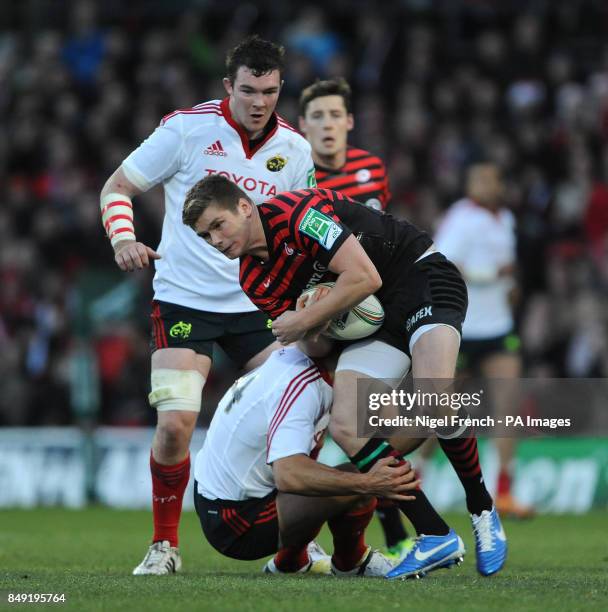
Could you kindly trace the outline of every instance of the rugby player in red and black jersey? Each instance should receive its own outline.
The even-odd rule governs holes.
[[[312,155],[315,166],[315,174],[318,187],[338,191],[372,208],[386,210],[390,198],[389,183],[385,165],[381,159],[365,150],[348,146],[348,134],[354,126],[351,102],[351,88],[344,78],[335,78],[316,82],[302,91],[299,103],[299,126],[312,148]],[[413,544],[413,538],[409,538],[402,521],[400,510],[394,502],[384,499],[378,499],[377,514],[381,523],[389,556],[396,559],[403,557]]]
[[[351,89],[347,82],[340,78],[316,82],[302,91],[299,103],[299,128],[311,145],[317,183],[318,187],[338,191],[372,208],[379,210],[386,210],[390,198],[390,194],[386,167],[380,158],[363,149],[352,147],[347,144],[348,132],[354,128],[354,119],[351,107]]]
[[[272,332],[283,345],[299,340],[374,293],[384,305],[385,323],[372,337],[348,345],[341,353],[336,371],[330,433],[358,469],[367,471],[382,457],[399,454],[385,438],[359,439],[353,409],[356,404],[358,379],[401,379],[412,364],[413,379],[453,379],[467,303],[466,286],[456,267],[433,248],[432,240],[410,223],[368,208],[337,192],[317,188],[286,192],[256,207],[241,189],[221,176],[209,176],[198,182],[187,194],[182,218],[199,236],[230,259],[240,258],[240,282],[244,291],[256,306],[273,318]],[[463,484],[476,538],[478,569],[484,576],[500,571],[506,559],[506,538],[481,473],[476,440],[468,423],[436,432],[440,444]],[[400,578],[444,566],[463,554],[462,542],[434,510],[422,492],[417,492],[414,500],[400,505],[420,535],[411,551],[387,577]],[[335,287],[323,298],[296,313],[295,304],[303,290],[318,283],[328,271],[336,276]]]

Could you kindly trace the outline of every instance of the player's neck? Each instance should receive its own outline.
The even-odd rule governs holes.
[[[343,150],[330,155],[321,155],[317,153],[313,152],[313,160],[316,165],[324,168],[333,170],[337,170],[341,168],[345,165],[346,161],[346,149]]]

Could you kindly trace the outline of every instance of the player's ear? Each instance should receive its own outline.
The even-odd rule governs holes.
[[[307,127],[305,118],[304,117],[300,115],[298,118],[299,125],[299,129],[302,134],[306,135],[307,131]]]
[[[223,84],[225,89],[229,96],[232,95],[233,91],[233,85],[231,81],[228,77],[224,77],[222,81]]]
[[[246,217],[250,217],[252,213],[253,210],[252,206],[253,206],[251,202],[245,198],[240,198],[238,204],[238,208]]]
[[[351,131],[354,127],[354,116],[352,113],[348,113],[347,118],[347,127],[348,131]]]

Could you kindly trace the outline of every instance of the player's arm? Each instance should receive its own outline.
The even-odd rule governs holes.
[[[102,218],[102,222],[113,247],[117,265],[124,271],[131,271],[148,266],[151,259],[159,259],[160,255],[144,244],[136,240],[134,222],[132,198],[144,191],[129,181],[121,165],[110,177],[106,182],[100,194],[100,202]]]
[[[354,236],[350,235],[337,251],[330,261],[328,269],[338,275],[333,288],[323,299],[317,301],[301,312],[308,329],[318,326],[351,309],[367,297],[380,289],[382,285],[382,280],[375,266],[363,248]]]
[[[338,275],[334,288],[322,299],[298,312],[289,311],[284,313],[273,322],[273,332],[277,339],[284,344],[299,340],[308,332],[324,324],[338,315],[348,311],[370,295],[379,290],[382,285],[382,281],[376,268],[360,244],[353,235],[349,235],[339,247],[329,262],[328,269]]]
[[[323,415],[323,406],[328,407],[332,396],[314,384],[316,379],[309,380],[301,375],[295,379],[297,393],[287,396],[289,401],[280,403],[273,409],[267,408],[269,431],[267,443],[267,462],[271,465],[277,488],[281,491],[310,496],[321,496],[363,494],[391,497],[395,499],[408,499],[407,492],[416,488],[415,475],[408,462],[401,466],[392,456],[384,459],[366,474],[355,472],[344,472],[317,462],[309,456],[312,441],[315,437],[315,425]]]
[[[103,223],[115,253],[115,259],[120,268],[125,271],[131,271],[148,266],[151,259],[159,259],[160,255],[146,245],[137,241],[135,233],[132,197],[144,192],[175,174],[179,170],[184,142],[181,115],[176,115],[162,121],[160,126],[135,150],[129,155],[107,181],[102,190],[100,203]]]
[[[408,461],[398,466],[398,461],[392,457],[381,459],[368,473],[346,472],[321,464],[304,454],[296,454],[276,460],[272,466],[276,486],[279,491],[307,496],[351,495],[356,494],[378,496],[398,500],[410,500],[414,498],[408,492],[416,489],[420,483]]]

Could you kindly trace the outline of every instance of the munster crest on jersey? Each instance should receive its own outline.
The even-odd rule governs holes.
[[[266,166],[269,171],[274,172],[279,172],[286,166],[287,160],[281,156],[276,155],[266,160]]]

